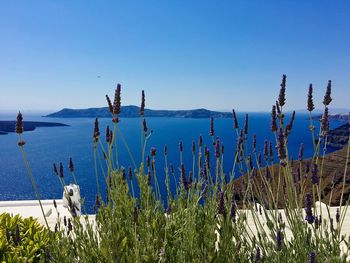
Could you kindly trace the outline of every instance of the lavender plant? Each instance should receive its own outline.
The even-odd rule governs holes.
[[[237,147],[232,156],[233,168],[229,174],[225,174],[223,163],[224,147],[220,139],[215,137],[214,118],[210,119],[209,134],[212,144],[205,146],[201,135],[197,145],[194,141],[191,146],[192,167],[185,167],[181,156],[185,150],[183,143],[179,143],[180,164],[178,173],[168,161],[168,147],[164,146],[165,167],[164,171],[157,171],[155,163],[159,150],[151,148],[150,155],[146,157],[146,145],[152,133],[148,128],[145,115],[145,94],[143,90],[140,111],[141,133],[141,165],[126,169],[118,159],[118,140],[126,144],[121,129],[118,125],[121,108],[121,84],[116,87],[114,103],[106,96],[113,124],[113,132],[107,127],[106,136],[106,144],[102,142],[97,119],[96,119],[93,132],[95,170],[98,195],[96,197],[96,213],[93,220],[86,215],[74,217],[56,230],[59,236],[50,251],[53,261],[62,262],[322,262],[346,262],[349,258],[348,249],[350,239],[341,232],[349,201],[349,197],[344,195],[348,170],[350,142],[347,146],[342,184],[342,192],[337,213],[333,215],[330,206],[323,206],[325,188],[324,183],[325,177],[324,170],[329,126],[328,107],[331,101],[331,82],[329,81],[324,101],[324,111],[319,133],[315,134],[312,113],[314,106],[311,84],[308,91],[307,106],[310,113],[310,127],[315,153],[311,160],[304,160],[303,153],[304,149],[301,145],[297,162],[291,160],[288,150],[288,138],[293,131],[294,111],[288,123],[283,109],[286,103],[286,76],[283,75],[280,91],[276,104],[272,106],[271,121],[271,130],[275,137],[275,143],[265,140],[262,155],[257,148],[257,136],[253,135],[253,152],[249,152],[249,119],[247,114],[241,131],[234,109],[233,113],[233,126],[237,136]],[[106,167],[104,173],[107,198],[103,198],[101,187],[98,183],[100,174],[97,168],[102,158],[98,152],[102,152]],[[160,187],[167,187],[166,201],[160,194]],[[158,173],[165,173],[165,183],[158,181]],[[172,194],[170,174],[176,186],[176,193]],[[278,163],[274,163],[275,152],[273,144],[277,146]],[[55,173],[61,175],[61,164],[59,171],[54,164]],[[211,158],[215,158],[215,167],[211,167]],[[69,169],[74,172],[73,163]],[[332,199],[332,187],[329,201]],[[134,188],[140,189],[137,194]],[[320,153],[322,142],[324,147]]]

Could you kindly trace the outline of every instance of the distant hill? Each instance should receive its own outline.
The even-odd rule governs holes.
[[[329,116],[331,120],[341,120],[348,121],[349,119],[349,114],[334,114],[336,115],[331,115]]]
[[[347,157],[348,151],[347,147],[350,133],[350,124],[347,123],[329,131],[328,138],[328,147],[332,147],[334,151],[324,156],[323,170],[322,175],[323,179],[322,186],[322,202],[328,203],[332,206],[338,206],[341,199],[344,172],[346,177],[346,183],[344,189],[344,193],[343,206],[350,197],[350,166],[350,162]],[[302,172],[305,182],[305,192],[312,192],[313,186],[311,182],[312,169],[306,169],[307,163],[311,161],[311,158],[306,160],[290,162],[290,168],[294,177],[294,180],[296,180],[297,170],[302,166]],[[242,198],[241,191],[246,185],[246,181],[251,180],[251,176],[246,174],[238,178],[234,183],[235,189],[240,189],[235,196],[237,204],[242,208]],[[275,164],[270,167],[270,175],[272,175],[272,186],[274,190],[273,193],[277,193],[276,188],[279,178],[280,164]],[[278,203],[278,207],[281,208],[285,207],[285,199],[281,198]],[[256,185],[261,185],[262,181],[261,176],[256,176],[254,180],[256,180]],[[266,169],[262,168],[260,170],[262,176],[266,176]],[[279,190],[279,194],[283,196],[285,194],[282,190],[282,186]],[[259,190],[264,194],[265,188],[261,187]],[[302,181],[295,181],[296,186]]]
[[[48,127],[65,126],[69,126],[61,123],[47,122],[25,121],[23,121],[23,127],[24,131],[31,131],[35,130],[36,127]],[[16,121],[0,121],[0,135],[3,135],[11,132],[15,132]]]
[[[190,118],[210,118],[208,117],[222,118],[231,117],[233,113],[225,112],[212,111],[205,109],[181,110],[157,110],[145,109],[145,117],[167,117]],[[107,107],[100,108],[76,109],[70,109],[66,108],[54,113],[44,116],[47,117],[71,118],[80,117],[101,117],[99,118],[108,117],[112,117]],[[121,106],[121,112],[120,117],[140,117],[139,113],[140,109],[138,106],[131,105],[129,106]]]
[[[348,143],[350,132],[350,125],[349,123],[345,123],[347,124],[342,125],[337,128],[333,130],[329,131],[328,138],[328,146],[337,149],[343,148]]]
[[[329,108],[329,114],[332,115],[345,115],[349,113],[350,111],[350,109],[344,108]],[[314,115],[319,115],[323,114],[324,109],[314,109],[312,113]],[[298,113],[308,113],[310,112],[306,109],[300,109],[295,111]]]
[[[330,116],[329,114],[329,119],[332,120],[348,121],[349,119],[349,114],[331,114]],[[321,120],[322,118],[322,114],[314,116],[313,115],[313,119],[317,120]]]
[[[347,146],[341,149],[325,155],[324,159],[322,177],[323,177],[322,186],[322,191],[321,201],[327,204],[330,203],[331,206],[339,206],[342,190],[344,172],[346,177],[345,182],[343,201],[342,205],[345,205],[350,195],[350,165],[346,166],[347,160]],[[302,172],[303,180],[305,180],[304,191],[312,193],[314,187],[311,182],[312,169],[306,169],[308,163],[310,159],[302,161],[300,167],[298,161],[294,161],[294,165],[290,164],[293,176],[297,174],[296,170],[302,167]],[[234,182],[234,189],[237,189],[235,196],[238,207],[242,207],[243,191],[251,177],[250,175],[243,175]],[[277,192],[276,186],[278,185],[280,164],[275,164],[270,167],[271,170],[270,175],[272,176],[271,183],[274,195],[276,199],[276,193],[279,192],[280,196],[285,196],[285,191],[281,186]],[[258,175],[254,179],[257,186],[262,185],[262,178],[259,171]],[[285,198],[280,198],[278,204],[279,209],[286,207]],[[266,192],[266,188],[263,186],[259,188],[260,196],[267,196]],[[260,171],[262,176],[266,176],[266,170],[262,168]],[[296,185],[300,185],[301,181],[296,181]],[[283,181],[285,177],[281,176]],[[293,180],[297,180],[295,176]],[[348,169],[345,171],[345,166]],[[258,199],[258,196],[254,198]]]

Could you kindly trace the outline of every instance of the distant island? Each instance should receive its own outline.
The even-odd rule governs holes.
[[[330,116],[329,114],[329,119],[331,120],[348,121],[349,119],[349,114],[331,114]],[[322,114],[319,115],[315,116],[312,118],[315,120],[321,120],[322,118]]]
[[[231,117],[233,113],[225,112],[212,111],[205,109],[181,110],[157,110],[145,109],[145,116],[150,117],[166,117],[189,118],[208,118],[212,117],[219,118],[224,118]],[[44,116],[45,117],[72,118],[85,117],[98,117],[102,118],[107,117],[112,117],[107,107],[100,108],[76,109],[70,109],[66,108],[54,113]],[[139,117],[140,108],[137,106],[132,105],[128,106],[121,106],[121,112],[120,117],[127,117],[131,118],[135,117]]]
[[[349,119],[349,114],[336,114],[334,115],[330,115],[330,120],[341,120],[348,121]]]
[[[60,123],[48,122],[25,121],[23,121],[23,122],[23,127],[24,131],[32,131],[36,129],[34,128],[41,127],[49,127],[66,126],[70,126],[65,124]],[[15,129],[16,121],[0,121],[0,135],[4,135],[11,132],[15,132]]]

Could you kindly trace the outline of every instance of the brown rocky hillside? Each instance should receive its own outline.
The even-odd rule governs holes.
[[[331,198],[330,205],[333,206],[338,206],[340,201],[343,184],[343,177],[345,172],[345,182],[343,204],[350,198],[350,158],[347,158],[348,152],[348,146],[319,158],[318,163],[318,168],[320,179],[320,188],[322,191],[322,195],[321,200],[328,205]],[[292,172],[292,176],[296,191],[300,193],[302,188],[306,192],[312,192],[312,185],[311,181],[312,171],[312,167],[310,165],[311,159],[300,161],[296,161],[289,163]],[[280,172],[281,179],[280,187],[278,188],[278,175],[281,168],[280,164],[277,164],[270,167],[271,174],[271,178],[269,181],[275,197],[278,189],[280,198],[278,204],[280,208],[284,206],[285,198],[282,198],[286,191],[284,180],[285,175]],[[259,194],[262,196],[266,195],[266,189],[263,184],[262,176],[266,177],[266,168],[262,168],[259,172],[258,170],[253,180],[254,184],[254,193],[260,193],[250,198],[258,199]],[[237,179],[234,183],[234,187],[236,190],[236,195],[235,195],[238,205],[240,204],[249,179],[247,174]],[[300,166],[300,180],[297,171]],[[321,176],[322,159],[323,161],[323,171]]]

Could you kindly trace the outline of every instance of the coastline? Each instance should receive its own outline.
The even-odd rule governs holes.
[[[30,121],[29,121],[23,121],[23,125],[24,131],[34,131],[36,128],[41,127],[62,127],[66,126],[68,127],[69,125],[61,123],[51,122]],[[0,135],[5,135],[9,133],[14,133],[15,131],[15,129],[16,121],[0,121]]]

